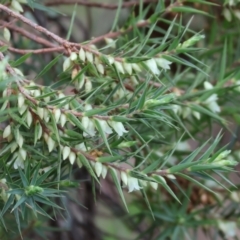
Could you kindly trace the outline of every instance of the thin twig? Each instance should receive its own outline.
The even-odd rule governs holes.
[[[45,39],[36,35],[36,34],[31,33],[22,28],[11,24],[11,22],[9,23],[4,21],[0,21],[0,25],[1,25],[10,29],[15,32],[19,33],[27,38],[32,40],[47,47],[56,47],[56,45]]]
[[[0,42],[0,46],[7,46],[9,51],[16,53],[23,54],[31,53],[36,54],[40,54],[54,52],[63,52],[64,48],[62,47],[45,48],[39,49],[19,49],[8,46],[4,43],[1,40]]]
[[[95,7],[100,8],[109,9],[113,10],[118,8],[118,4],[101,3],[93,2],[89,2],[85,0],[53,0],[55,1],[50,1],[45,3],[46,6],[66,5],[71,5],[76,4],[85,6],[90,7]],[[143,2],[143,4],[157,3],[159,1],[157,0],[145,0],[141,1],[139,0],[135,0],[137,1],[124,2],[121,7],[124,8],[129,8],[138,5],[142,2]]]

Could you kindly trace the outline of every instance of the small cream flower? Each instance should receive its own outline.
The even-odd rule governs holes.
[[[106,134],[110,134],[113,133],[112,129],[110,128],[107,122],[107,121],[101,119],[97,119],[97,120],[99,123],[102,129]]]
[[[169,70],[170,68],[170,64],[173,63],[165,59],[161,58],[156,58],[155,60],[158,66],[164,69],[165,70]]]
[[[148,68],[152,73],[157,75],[161,73],[160,72],[156,63],[155,59],[150,59],[146,61],[145,62],[145,63]]]
[[[125,133],[129,132],[126,130],[121,122],[110,121],[108,122],[109,124],[115,131],[118,135],[120,137]]]
[[[138,179],[134,178],[130,176],[128,176],[128,181],[127,179],[129,192],[131,192],[135,190],[140,190],[140,187],[138,183]]]

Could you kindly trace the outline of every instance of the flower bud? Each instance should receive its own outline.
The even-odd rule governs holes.
[[[11,3],[12,8],[18,12],[23,12],[23,9],[20,3],[16,0],[12,0]]]
[[[19,132],[17,139],[15,139],[20,148],[22,148],[22,147],[24,140],[21,134]]]
[[[41,120],[42,118],[43,120],[44,114],[44,109],[39,107],[37,107],[37,113]]]
[[[96,162],[94,168],[95,166],[95,171],[97,176],[100,177],[100,176],[102,172],[102,163],[98,162]]]
[[[150,182],[150,186],[155,190],[157,190],[158,186],[158,183],[154,182]]]
[[[124,62],[123,65],[124,68],[129,75],[133,74],[132,73],[132,64]]]
[[[59,109],[54,109],[54,111],[53,109],[54,117],[57,124],[59,120],[61,115],[61,110]]]
[[[119,72],[124,74],[124,70],[123,66],[121,62],[115,61],[114,64],[117,70],[118,72],[119,70]]]
[[[121,179],[123,183],[127,186],[128,184],[128,177],[126,173],[127,172],[122,171],[121,174]]]
[[[112,65],[115,61],[113,57],[112,56],[108,56],[107,58],[110,65]]]
[[[28,126],[30,127],[32,123],[33,119],[32,115],[30,111],[27,111],[27,115],[26,118]]]
[[[85,88],[85,92],[88,93],[92,90],[92,84],[91,80],[87,79],[86,78]]]
[[[39,125],[38,137],[38,141],[42,136],[42,128],[40,124]]]
[[[156,75],[160,74],[160,72],[157,66],[155,59],[151,58],[153,59],[150,59],[146,61],[145,62],[146,65],[151,72]]]
[[[231,150],[226,150],[222,152],[217,156],[218,157],[214,160],[217,161],[221,160],[227,157],[231,152]]]
[[[72,165],[73,165],[74,161],[75,163],[76,156],[75,152],[70,152],[69,156],[69,160]]]
[[[67,118],[65,114],[61,114],[60,119],[60,123],[63,128],[67,120]]]
[[[3,138],[7,138],[11,133],[11,126],[9,125],[4,129],[3,134]]]
[[[79,50],[79,57],[81,61],[85,62],[86,57],[85,52],[82,48]]]
[[[111,46],[111,48],[116,48],[116,43],[113,39],[109,38],[105,38],[105,41],[107,45]]]
[[[14,141],[11,146],[11,153],[12,153],[18,148],[18,144]]]
[[[78,69],[76,68],[75,67],[72,71],[71,78],[72,80],[76,78],[74,77],[76,77],[78,73]]]
[[[11,34],[8,28],[4,28],[3,31],[3,35],[5,39],[5,40],[9,42],[11,37]]]
[[[75,61],[77,58],[77,53],[75,52],[71,52],[70,57],[71,61]]]
[[[104,74],[104,66],[103,65],[99,63],[100,64],[96,64],[96,67],[98,71],[100,74]]]
[[[140,67],[137,63],[133,63],[132,65],[132,69],[137,72],[141,72],[142,71]]]
[[[24,115],[23,114],[26,110],[28,107],[26,104],[23,104],[21,108],[18,108],[18,112],[19,110],[20,115]]]
[[[22,158],[24,161],[26,158],[27,154],[26,150],[25,150],[22,148],[19,149],[19,154]]]
[[[65,71],[71,66],[71,62],[70,58],[66,58],[63,63],[63,71]]]
[[[18,95],[18,108],[21,108],[23,105],[25,101],[25,100],[22,94],[20,92]]]
[[[92,53],[87,51],[86,53],[86,57],[89,62],[92,63],[93,63],[93,54]]]
[[[107,167],[104,165],[102,165],[102,173],[101,174],[103,179],[105,179],[107,174]]]
[[[47,143],[49,152],[53,152],[51,151],[53,150],[55,145],[55,141],[49,136],[48,135]]]
[[[67,159],[71,151],[70,148],[71,147],[65,146],[62,151],[63,156],[63,160]]]

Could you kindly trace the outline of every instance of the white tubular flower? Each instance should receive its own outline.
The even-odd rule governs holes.
[[[12,153],[18,148],[18,144],[15,142],[13,142],[11,146],[11,153]]]
[[[16,141],[20,148],[22,148],[22,147],[24,140],[21,134],[19,132],[18,137],[16,140]]]
[[[165,70],[169,70],[170,68],[170,64],[171,64],[173,63],[163,58],[156,58],[155,60],[158,66],[164,69]]]
[[[65,146],[62,151],[63,156],[63,160],[67,159],[71,151],[70,148],[71,147]]]
[[[132,73],[132,65],[133,64],[129,63],[124,62],[123,65],[124,68],[129,75],[133,74]]]
[[[8,28],[4,28],[3,31],[3,35],[5,39],[5,40],[9,42],[11,37],[11,34]]]
[[[107,174],[107,167],[104,165],[102,165],[102,170],[101,174],[103,179],[105,179]]]
[[[105,38],[106,44],[107,44],[112,48],[116,48],[116,43],[113,39],[109,38]]]
[[[201,116],[200,113],[196,111],[192,111],[193,116],[197,119],[200,120]]]
[[[44,109],[43,113],[43,117],[45,122],[49,122],[50,118],[50,113],[49,115],[48,109]]]
[[[26,149],[25,151],[23,148],[20,148],[18,152],[18,156],[19,154],[23,160],[25,160],[27,155]]]
[[[42,118],[43,120],[44,114],[44,109],[39,107],[37,107],[37,113],[41,120]]]
[[[11,126],[9,125],[4,129],[3,134],[3,138],[8,138],[6,137],[10,136],[11,132]]]
[[[79,57],[81,61],[85,62],[86,57],[85,52],[82,48],[79,50]]]
[[[108,60],[110,65],[112,65],[115,61],[113,57],[112,56],[108,56],[107,58]]]
[[[86,59],[91,63],[93,63],[93,54],[92,53],[87,51],[86,54]]]
[[[98,71],[100,74],[104,74],[104,66],[102,64],[98,63],[97,65],[96,63],[96,67]]]
[[[39,123],[39,128],[38,137],[38,141],[42,136],[42,128],[40,124]]]
[[[55,141],[49,136],[48,135],[47,143],[49,152],[53,152],[51,151],[53,150],[55,145]]]
[[[63,71],[66,71],[71,65],[71,61],[69,57],[65,59],[63,63]]]
[[[77,145],[74,147],[78,150],[79,150],[86,152],[87,150],[87,149],[84,143],[81,143]]]
[[[218,224],[219,229],[224,233],[226,238],[234,238],[232,237],[236,236],[237,232],[237,226],[236,222],[231,221],[225,222],[227,221],[222,222],[224,221],[219,221]]]
[[[190,115],[191,111],[192,110],[188,107],[184,107],[182,110],[182,114],[184,119],[186,118]]]
[[[24,115],[23,114],[26,110],[28,107],[26,104],[23,104],[22,107],[18,108],[18,110],[20,114],[20,115]]]
[[[23,9],[20,3],[16,0],[12,0],[11,5],[11,6],[15,11],[19,12],[23,12]]]
[[[152,73],[156,75],[160,74],[160,72],[156,63],[155,59],[150,59],[146,61],[145,62],[145,63],[148,68]]]
[[[94,167],[95,169],[96,174],[99,178],[100,176],[101,175],[103,166],[102,163],[98,162],[96,162]]]
[[[168,174],[165,176],[169,179],[175,180],[177,178],[172,174]]]
[[[83,136],[85,137],[90,136],[94,136],[95,134],[95,127],[93,122],[87,117],[83,117],[82,119],[82,123],[83,127],[86,129],[86,132],[83,132]]]
[[[125,133],[129,132],[126,130],[121,122],[110,121],[108,122],[111,127],[112,125],[112,127],[118,135],[120,137]]]
[[[102,129],[106,134],[110,134],[113,133],[112,129],[111,129],[106,121],[101,119],[97,119],[97,120],[99,123]]]
[[[76,83],[74,83],[77,90],[80,90],[83,86],[85,82],[85,75],[83,74],[81,74],[75,82]]]
[[[36,91],[35,89],[33,93],[34,97],[39,97],[41,95],[41,91],[38,89],[36,89]]]
[[[122,171],[121,174],[121,179],[123,183],[127,186],[128,184],[128,177],[126,172]]]
[[[72,163],[74,163],[76,159],[76,155],[74,151],[73,153],[72,150],[69,155],[69,160],[72,165],[74,164]]]
[[[158,186],[158,183],[154,182],[150,182],[150,186],[155,190],[157,190]]]
[[[63,128],[66,122],[67,122],[67,118],[65,114],[61,114],[60,119],[60,123]]]
[[[85,117],[82,117],[82,124],[83,126],[86,130],[86,132],[83,132],[83,135],[84,137],[89,136],[95,136],[95,126],[92,120],[87,117],[83,116]],[[92,109],[92,106],[90,104],[86,104],[85,106],[85,110],[87,111]]]
[[[172,109],[175,113],[180,115],[182,112],[182,107],[179,105],[174,104],[170,106],[172,106]]]
[[[131,192],[135,190],[140,190],[140,187],[138,183],[138,179],[134,178],[130,176],[128,176],[128,181],[127,179],[129,192]]]
[[[32,123],[33,119],[32,115],[30,111],[27,111],[27,115],[26,118],[28,126],[30,127]]]
[[[124,70],[123,66],[121,62],[115,61],[114,64],[116,68],[119,72],[124,74]]]
[[[74,77],[76,77],[78,73],[78,69],[76,68],[75,68],[72,70],[71,77],[72,80],[76,78]]]
[[[71,61],[75,61],[77,58],[77,53],[75,52],[71,52],[70,57]]]
[[[92,90],[92,84],[91,79],[90,81],[87,77],[85,84],[85,92],[88,93]]]
[[[13,165],[14,169],[18,169],[19,167],[23,169],[24,167],[24,161],[22,157],[18,154],[18,155],[14,163],[14,167]]]
[[[59,120],[61,115],[61,110],[59,109],[54,109],[54,111],[53,109],[54,117],[57,124]]]
[[[142,71],[140,67],[137,63],[132,63],[132,69],[137,72],[141,72]]]
[[[221,110],[218,104],[217,105],[217,101],[218,99],[217,94],[213,94],[203,102],[205,103],[203,104],[207,105],[207,106],[212,112],[216,113],[221,111]]]
[[[207,90],[209,90],[213,88],[213,86],[210,82],[206,81],[204,83],[204,88]]]
[[[148,183],[148,182],[144,180],[140,180],[141,185],[142,187],[146,187]]]
[[[24,104],[25,100],[22,94],[20,92],[18,95],[18,108],[21,108]]]

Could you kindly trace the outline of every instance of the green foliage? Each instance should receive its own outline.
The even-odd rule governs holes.
[[[176,1],[167,6],[165,1],[159,0],[144,7],[144,0],[139,2],[139,7],[130,8],[129,17],[120,29],[121,12],[125,2],[120,0],[116,6],[116,15],[110,33],[82,43],[72,42],[71,38],[76,29],[77,5],[72,7],[72,16],[66,36],[59,36],[38,25],[21,13],[33,14],[26,6],[43,11],[46,16],[59,15],[44,3],[12,0],[0,4],[0,9],[7,19],[8,14],[50,39],[46,42],[42,37],[23,41],[23,36],[10,25],[5,27],[2,32],[0,54],[0,90],[1,94],[0,107],[1,138],[0,159],[1,214],[0,219],[2,239],[9,239],[6,233],[14,220],[14,228],[11,239],[18,236],[24,238],[23,233],[29,228],[44,239],[44,222],[56,218],[56,214],[63,215],[68,208],[64,203],[64,198],[71,198],[71,189],[80,190],[80,180],[75,176],[78,169],[84,169],[91,178],[93,197],[98,203],[98,188],[104,188],[104,181],[114,186],[118,194],[113,198],[118,198],[126,210],[125,214],[136,226],[145,225],[135,239],[192,239],[197,229],[205,229],[211,238],[212,230],[215,235],[224,238],[235,236],[239,220],[236,207],[238,188],[229,179],[239,161],[239,152],[234,146],[236,136],[232,132],[232,139],[224,147],[221,141],[222,137],[230,128],[230,121],[239,124],[239,85],[240,81],[239,54],[239,14],[236,9],[240,1],[228,1],[220,7],[225,18],[221,19],[213,15],[219,3],[207,1]],[[209,27],[200,32],[196,26],[196,21],[209,21]],[[24,51],[30,41],[37,50]],[[231,203],[232,215],[228,213],[227,206]],[[133,228],[126,222],[126,226],[135,233]],[[168,12],[172,16],[170,20],[165,17]],[[47,60],[36,54],[44,54]],[[18,51],[5,42],[23,51]],[[213,213],[221,207],[219,214]],[[193,15],[201,18],[195,21]],[[100,44],[105,38],[105,45]],[[40,44],[47,45],[44,49]]]

